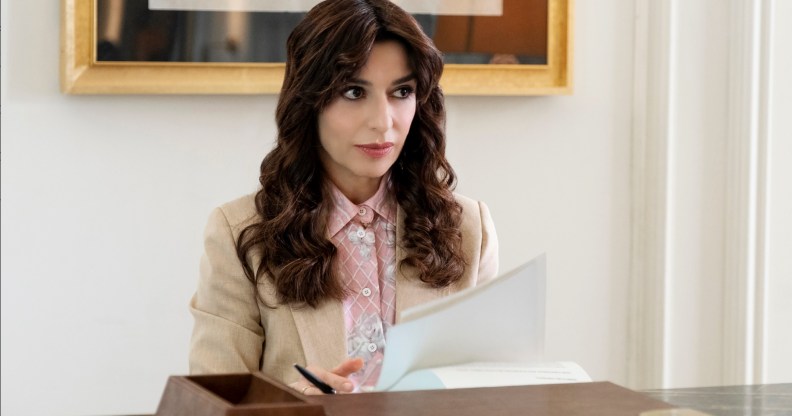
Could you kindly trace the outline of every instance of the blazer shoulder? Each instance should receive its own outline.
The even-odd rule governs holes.
[[[455,200],[459,203],[463,210],[463,217],[480,217],[481,213],[481,206],[482,202],[463,195],[462,194],[454,193]]]
[[[461,204],[471,204],[479,202],[476,200],[456,192],[453,193],[455,199]]]
[[[256,193],[251,193],[225,203],[216,209],[221,212],[232,229],[237,232],[254,222],[258,216],[255,204],[255,199]]]
[[[463,248],[467,254],[469,261],[470,269],[475,271],[473,275],[477,284],[493,278],[497,275],[498,267],[498,240],[494,224],[488,206],[483,202],[455,193],[456,200],[463,208],[461,228],[463,239]]]

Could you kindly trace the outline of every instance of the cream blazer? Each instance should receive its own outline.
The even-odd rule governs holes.
[[[257,300],[254,286],[246,277],[236,253],[235,243],[241,230],[256,219],[254,195],[248,195],[217,208],[212,212],[205,230],[204,245],[205,251],[200,264],[200,275],[197,290],[190,302],[190,309],[195,321],[190,347],[189,362],[191,374],[250,372],[259,370],[287,384],[298,380],[299,376],[293,367],[294,363],[316,365],[330,370],[346,359],[346,334],[342,303],[338,301],[326,301],[316,308],[305,306],[278,305],[274,288],[269,279],[262,279],[257,288],[267,304],[279,306],[272,309]],[[396,284],[396,319],[398,324],[400,311],[475,285],[496,276],[498,267],[498,250],[496,233],[488,209],[484,203],[455,195],[463,210],[461,227],[463,250],[467,266],[462,279],[450,287],[439,289],[430,288],[419,280],[410,269],[397,267]],[[400,208],[397,213],[397,242],[404,228],[404,213]],[[396,258],[403,259],[405,252],[397,245]],[[253,259],[254,271],[258,260]]]

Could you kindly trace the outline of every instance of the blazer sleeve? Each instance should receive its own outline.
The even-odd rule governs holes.
[[[189,364],[191,374],[250,372],[259,370],[265,337],[254,286],[246,277],[236,254],[234,234],[226,216],[221,209],[217,208],[212,212],[204,233],[204,252],[200,265],[200,275],[197,290],[190,303],[190,311],[195,321],[190,345]]]
[[[480,214],[482,231],[481,244],[477,283],[482,283],[495,278],[498,273],[499,265],[498,240],[494,224],[487,205],[483,202],[478,202]]]

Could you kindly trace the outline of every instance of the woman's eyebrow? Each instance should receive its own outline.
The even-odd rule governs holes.
[[[391,85],[399,84],[411,81],[417,78],[413,72],[392,82]],[[367,86],[371,86],[372,84],[371,82],[363,79],[357,78],[352,78],[348,81],[353,84],[357,84]]]
[[[416,79],[416,77],[415,73],[412,73],[404,77],[398,79],[392,82],[392,85],[400,84],[411,81]]]

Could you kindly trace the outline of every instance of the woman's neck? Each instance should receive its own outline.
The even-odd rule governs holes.
[[[343,195],[347,197],[353,204],[360,204],[368,200],[375,195],[383,178],[361,178],[352,182],[340,183],[329,178]]]

